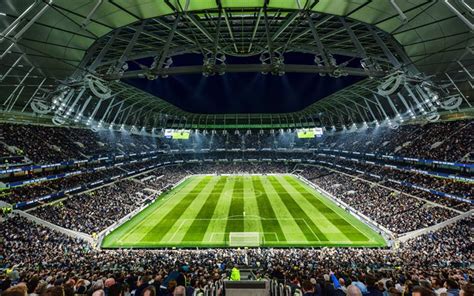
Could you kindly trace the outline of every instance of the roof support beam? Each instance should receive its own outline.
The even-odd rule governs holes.
[[[383,41],[378,34],[378,32],[373,29],[370,25],[365,26],[367,27],[372,34],[377,44],[383,51],[385,55],[393,66],[397,68],[401,67],[401,63],[400,62],[386,45]]]
[[[160,69],[162,68],[165,61],[168,56],[168,52],[170,48],[171,44],[171,42],[173,39],[178,25],[181,18],[181,14],[177,14],[171,30],[170,31],[163,49],[160,55],[159,61],[157,63],[151,70]]]
[[[374,93],[373,96],[379,109],[380,110],[381,110],[384,116],[384,118],[389,118],[389,117],[385,109],[380,102],[379,98]],[[398,113],[395,109],[394,112],[394,114],[397,114]],[[367,100],[366,103],[368,103]]]
[[[221,1],[217,0],[219,5],[218,20],[216,31],[216,35],[214,39],[213,50],[213,62],[215,65],[216,61],[218,52],[219,44],[219,40],[220,32],[222,17],[222,12],[223,12],[221,8],[220,2]]]
[[[120,29],[119,29],[114,32],[114,33],[109,39],[106,44],[102,49],[91,65],[88,68],[89,71],[94,72],[100,63],[111,46],[113,46],[113,44],[116,38],[120,32]]]
[[[270,40],[275,41],[291,24],[296,20],[300,13],[299,11],[294,11],[285,21],[272,36]]]
[[[161,19],[155,18],[151,20],[157,23],[162,26],[168,30],[171,30],[172,28],[173,27],[164,22]],[[191,43],[195,44],[195,41],[189,37],[185,34],[177,30],[176,31],[175,33],[184,39]]]
[[[40,83],[34,92],[29,99],[25,104],[21,112],[24,112],[26,110],[27,106],[29,106],[31,102],[35,97],[36,95],[39,91],[47,79],[46,76]]]
[[[308,23],[310,27],[311,32],[316,43],[318,50],[320,53],[326,67],[331,67],[331,65],[330,60],[326,51],[321,41],[321,39],[311,18],[311,15],[308,14],[307,17]]]
[[[1,32],[0,37],[0,42],[4,40],[4,38],[8,37],[10,34],[10,33],[14,31],[17,26],[30,11],[40,3],[39,1],[36,1],[33,3],[19,16],[6,28]]]
[[[361,43],[355,34],[353,30],[347,23],[344,18],[341,17],[340,20],[343,25],[346,29],[346,30],[349,35],[351,40],[355,46],[358,52],[363,58],[367,58],[367,55],[365,50]]]
[[[24,56],[24,54],[21,54],[15,61],[8,69],[5,74],[1,75],[0,76],[0,82],[1,82],[6,78],[7,78],[11,71],[14,69]]]
[[[203,25],[199,23],[199,21],[193,16],[195,15],[188,14],[186,13],[185,15],[187,19],[189,19],[193,25],[201,31],[204,35],[206,37],[212,42],[214,43],[214,40],[212,36]]]
[[[260,22],[263,9],[261,8],[258,13],[257,18],[253,31],[250,44],[249,45],[248,52],[250,52],[253,45],[253,42],[255,38]]]
[[[83,21],[81,24],[83,28],[86,28],[87,26],[91,21],[92,17],[100,6],[102,4],[103,0],[97,0],[97,2],[96,4],[91,10],[87,16]]]
[[[252,73],[271,72],[271,64],[228,64],[226,65],[216,65],[216,70],[221,70],[227,73],[236,73],[247,72]],[[330,67],[318,67],[314,65],[294,64],[284,64],[282,67],[285,72],[300,73],[332,73],[333,69]],[[159,69],[154,70],[152,74],[159,75],[176,75],[183,74],[202,73],[203,69],[202,65],[194,65],[192,66],[182,66]],[[382,72],[370,71],[368,72],[361,68],[345,67],[341,67],[342,71],[346,72],[350,75],[361,76],[366,76],[370,75],[374,77],[383,77],[384,73]],[[131,78],[144,77],[145,74],[149,73],[149,69],[143,69],[141,70],[129,71],[124,73],[123,78]],[[117,77],[109,77],[109,80],[115,80]]]
[[[120,105],[118,109],[115,113],[115,115],[113,119],[110,123],[113,124],[115,124],[115,122],[118,116],[122,111],[123,105],[124,105],[124,101],[122,101],[121,100]]]
[[[18,99],[19,96],[22,92],[25,86],[22,86],[25,81],[29,76],[31,73],[31,72],[36,68],[32,67],[30,69],[23,78],[14,90],[10,95],[4,102],[3,105],[7,107],[3,110],[6,110],[7,112],[11,111],[15,104]],[[15,99],[13,101],[13,96],[17,93],[17,95]],[[21,85],[21,89],[19,92],[18,89],[20,88]],[[12,101],[11,103],[9,102]]]
[[[113,97],[107,107],[100,120],[100,122],[104,122],[104,121],[106,117],[109,113],[113,107],[114,105],[115,97]]]
[[[122,6],[114,2],[116,1],[112,0],[109,0],[110,3],[121,10],[121,11],[125,11],[124,12],[138,20],[142,20],[143,19],[139,16],[133,13],[126,9]]]
[[[228,28],[229,34],[233,43],[235,51],[238,52],[238,48],[236,44],[232,29],[232,28],[228,19],[227,13],[224,9],[223,12],[227,28]]]
[[[264,9],[264,19],[265,29],[267,41],[267,45],[270,56],[271,63],[273,63],[274,51],[273,53],[272,39],[270,35],[269,27],[268,10],[268,6],[269,0],[265,0]]]
[[[49,7],[49,6],[53,1],[54,0],[49,0],[43,8],[38,12],[29,20],[27,24],[23,26],[21,30],[13,37],[13,42],[16,42],[21,39],[22,35],[34,24],[36,20],[40,18],[46,11]]]
[[[110,70],[108,74],[117,73],[122,69],[123,64],[127,61],[128,57],[141,33],[142,33],[145,25],[146,25],[146,21],[145,20],[140,26],[135,29],[136,30],[132,37],[127,45],[127,46],[121,56],[115,64]]]
[[[79,101],[82,97],[86,89],[85,87],[81,87],[81,88],[77,96],[76,97],[76,98],[71,105],[71,106],[68,107],[69,111],[70,109],[72,114],[72,112]],[[66,113],[68,112],[66,109]]]

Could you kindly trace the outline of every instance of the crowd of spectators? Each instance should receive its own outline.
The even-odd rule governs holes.
[[[474,184],[464,181],[460,180],[436,177],[425,174],[420,173],[397,170],[385,167],[379,172],[383,177],[407,182],[426,188],[431,189],[465,198],[470,198],[474,196]]]
[[[0,276],[0,291],[4,292],[11,286],[25,281],[28,294],[45,295],[54,288],[59,295],[87,294],[95,296],[106,295],[129,295],[144,296],[145,291],[153,290],[154,295],[170,295],[202,289],[229,277],[229,269],[234,266],[252,269],[259,279],[277,279],[293,290],[297,289],[320,296],[343,296],[356,287],[364,294],[398,296],[418,291],[420,286],[433,292],[422,296],[444,296],[443,284],[453,293],[463,285],[473,281],[473,273],[471,268],[473,244],[471,237],[473,219],[469,217],[434,232],[419,236],[393,249],[335,248],[309,249],[231,249],[171,250],[98,250],[85,241],[71,238],[16,215],[11,215],[0,222],[0,267],[8,271],[8,275]],[[384,186],[386,182],[373,183],[325,168],[310,166],[294,166],[283,163],[258,163],[246,162],[224,163],[185,163],[181,165],[161,167],[132,180],[123,180],[88,193],[77,195],[56,203],[35,208],[31,214],[66,228],[91,234],[101,231],[141,205],[150,193],[146,187],[160,192],[189,174],[265,173],[298,173],[395,233],[400,234],[433,225],[457,215],[458,213],[393,190]]]
[[[122,174],[124,172],[118,168],[111,168],[106,170],[98,170],[94,172],[88,172],[71,176],[64,178],[50,180],[12,188],[4,192],[4,193],[0,199],[12,204],[20,202],[29,201],[39,197],[83,185],[108,177]]]
[[[141,176],[140,177],[140,182],[144,184],[146,188],[150,188],[156,191],[161,192],[166,190],[188,175],[189,173],[185,166],[168,165],[168,166],[161,167]]]
[[[375,183],[370,183],[362,179],[336,172],[315,176],[311,173],[312,169],[307,168],[301,174],[308,179],[368,217],[397,234],[401,234],[437,224],[455,216],[459,213],[444,207],[437,206],[420,199],[394,191],[389,188],[381,186]],[[312,167],[318,172],[323,173],[319,169]]]
[[[316,167],[312,166],[301,166],[297,165],[295,168],[295,173],[297,173],[304,176],[306,179],[310,180],[314,180],[322,177],[325,176],[333,174],[333,171],[331,171],[323,167],[318,167],[316,170]]]
[[[383,184],[389,187],[404,193],[419,197],[436,203],[442,205],[446,206],[459,211],[466,212],[472,209],[474,207],[468,203],[455,200],[451,198],[443,198],[439,196],[423,190],[417,189],[412,187],[408,187],[394,182],[390,182],[386,181],[388,182],[383,182]]]
[[[379,164],[370,164],[356,163],[352,161],[340,159],[333,160],[335,163],[358,169],[381,176],[385,179],[392,179],[406,182],[420,186],[424,188],[432,189],[461,197],[471,198],[470,197],[474,196],[474,188],[473,184],[463,180],[457,179],[436,177],[432,175],[422,173],[414,171],[410,171],[397,169],[391,167],[383,166]]]
[[[279,173],[288,173],[290,166],[284,163],[263,163],[241,162],[231,163],[213,163],[211,164],[205,163],[189,166],[189,170],[195,174],[256,174]]]
[[[78,231],[88,233],[97,233],[111,225],[124,216],[131,212],[142,204],[145,197],[164,191],[189,174],[220,174],[253,173],[263,174],[270,173],[287,173],[292,171],[292,167],[284,163],[261,163],[244,162],[240,163],[185,163],[180,165],[161,167],[150,172],[143,176],[143,181],[121,181],[111,185],[100,188],[91,192],[70,197],[61,202],[39,207],[30,213],[58,225]],[[397,234],[401,234],[434,225],[460,214],[445,207],[436,206],[425,201],[393,190],[384,186],[323,168],[311,166],[297,166],[293,172],[300,174],[332,194],[366,216]],[[42,187],[38,186],[40,194]],[[153,189],[148,191],[144,188]]]
[[[374,185],[361,180],[320,168],[316,169],[312,166],[300,166],[304,169],[300,173],[375,221],[385,226],[394,232],[400,234],[433,225],[453,217],[458,213],[443,207],[434,206],[421,199],[417,199],[408,195],[398,193],[391,188],[445,205],[452,206],[456,209],[465,211],[471,209],[467,203],[455,202],[448,198],[441,199],[431,193],[408,187],[389,181],[393,177],[400,177],[402,181],[408,181],[415,182],[414,177],[419,175],[424,182],[416,183],[423,186],[429,180],[433,179],[433,188],[453,186],[454,181],[443,181],[420,174],[408,173],[397,174],[393,169],[358,163],[353,163],[347,160],[337,160],[343,165],[352,165],[359,169],[382,175],[385,179],[377,179],[376,182],[383,182],[384,187]],[[167,166],[153,171],[154,177],[145,180],[145,187],[158,191],[162,191],[189,174],[202,174],[215,173],[220,174],[253,173],[263,174],[270,173],[283,173],[298,172],[292,165],[281,162],[210,162],[190,163],[185,161],[179,166]],[[12,189],[2,195],[2,199],[11,203],[31,200],[35,198],[91,182],[103,178],[138,169],[148,164],[160,162],[160,158],[143,163],[135,163],[112,169],[29,185]],[[89,199],[89,195],[80,195],[67,200],[65,207],[52,207],[58,213],[48,216],[64,226],[77,224],[74,229],[88,233],[97,231],[96,227],[101,228],[105,225],[117,220],[137,205],[132,200],[130,206],[122,212],[110,209],[106,210],[101,209],[96,211],[111,211],[113,217],[112,221],[102,220],[102,224],[92,226],[88,225],[81,225],[83,216],[90,211],[84,211],[82,204],[88,204],[92,207],[98,206],[107,201],[111,202],[110,208],[118,207],[121,199],[93,198]],[[469,195],[473,187],[469,184],[454,188]],[[42,210],[47,218],[49,211],[49,206]],[[105,192],[103,196],[117,195],[117,193]],[[448,200],[452,204],[440,202],[440,200]],[[113,186],[109,190],[121,191]],[[72,222],[77,218],[79,222]]]
[[[353,132],[343,132],[332,134],[328,134],[316,145],[321,148],[328,147],[328,148],[371,153],[376,153],[448,161],[454,161],[469,162],[472,158],[472,147],[474,147],[474,124],[472,120],[418,124],[410,124],[402,125],[396,130],[383,126],[375,128],[368,128]]]
[[[5,159],[8,156],[25,156],[34,163],[52,163],[74,159],[84,159],[94,155],[98,155],[114,153],[119,153],[138,152],[154,150],[161,146],[161,141],[157,138],[117,132],[113,132],[108,130],[95,133],[89,129],[32,125],[15,124],[1,123],[0,128],[2,132],[2,143],[0,151]],[[8,145],[12,149],[5,149]]]
[[[19,187],[2,193],[1,199],[11,203],[21,202],[141,168],[147,164],[173,160],[183,160],[181,166],[167,166],[152,171],[134,180],[125,180],[51,204],[35,208],[31,214],[66,228],[90,234],[100,232],[143,204],[146,198],[168,188],[189,174],[282,173],[298,173],[381,225],[399,235],[443,222],[459,214],[456,210],[466,211],[471,209],[470,205],[400,184],[391,180],[409,182],[425,188],[472,199],[474,188],[470,183],[432,177],[425,174],[332,158],[331,162],[381,176],[377,178],[362,174],[351,176],[320,167],[290,165],[283,162],[218,162],[219,159],[309,159],[308,152],[290,152],[258,151],[262,149],[297,148],[327,148],[451,161],[471,162],[474,139],[474,127],[472,120],[418,125],[403,125],[396,131],[387,127],[369,128],[359,132],[327,134],[322,138],[303,140],[288,132],[235,132],[194,135],[187,141],[174,141],[113,132],[94,133],[89,130],[26,125],[1,124],[0,158],[7,159],[13,156],[24,157],[36,163],[45,163],[84,158],[100,154],[149,151],[163,148],[174,150],[170,154],[146,163],[134,163],[115,168]],[[363,291],[376,291],[389,296],[405,295],[423,287],[439,296],[444,295],[443,285],[447,286],[447,296],[456,296],[461,284],[472,281],[472,269],[467,268],[472,262],[472,218],[465,219],[435,232],[419,236],[402,245],[400,249],[363,249],[345,248],[301,249],[239,249],[177,250],[97,250],[87,242],[72,238],[13,215],[0,222],[0,267],[10,270],[8,276],[0,276],[0,292],[18,282],[25,281],[28,292],[40,295],[55,287],[64,291],[61,295],[88,294],[102,290],[107,295],[125,295],[135,290],[135,296],[142,296],[145,289],[153,287],[157,295],[169,295],[182,287],[189,292],[228,277],[228,267],[237,266],[252,268],[260,278],[276,278],[285,282],[294,289],[319,292],[320,296],[341,296],[354,286]],[[187,149],[210,149],[213,153],[179,153]],[[255,151],[215,151],[218,149],[255,149]],[[336,274],[338,284],[332,281],[331,270]],[[174,282],[165,280],[177,272]],[[201,163],[190,163],[189,159],[200,159]],[[206,162],[211,157],[215,162]]]
[[[317,160],[321,160],[341,166],[336,169],[343,170],[351,175],[355,173],[345,168],[356,169],[366,173],[362,178],[377,182],[382,182],[385,186],[397,189],[397,190],[429,200],[439,204],[451,207],[463,211],[467,211],[471,209],[468,203],[447,197],[443,197],[437,194],[427,191],[428,190],[435,190],[439,192],[448,194],[467,199],[471,199],[474,195],[474,183],[458,179],[436,177],[431,175],[415,172],[417,171],[406,171],[376,164],[372,164],[357,162],[340,158],[335,159],[330,157],[318,155]],[[422,190],[406,185],[401,184],[400,182],[405,182],[427,190]],[[381,178],[375,178],[369,174],[376,174]]]
[[[122,164],[114,166],[107,164],[106,165],[100,163],[90,166],[84,168],[80,167],[75,169],[75,172],[81,172],[79,173],[70,175],[66,177],[44,181],[35,182],[27,185],[12,187],[4,191],[0,199],[11,204],[33,200],[39,197],[73,188],[80,186],[86,185],[105,178],[114,177],[135,171],[145,168],[152,168],[165,160],[169,157],[167,156],[156,159],[150,159],[143,161],[136,160],[135,162],[128,164]],[[40,175],[43,177],[50,175],[51,173],[46,172]],[[14,177],[13,179],[7,179],[10,181],[16,181]],[[61,172],[64,173],[70,171],[68,170]],[[93,168],[98,170],[92,171]],[[22,178],[20,179],[27,180],[26,178]],[[58,173],[56,170],[52,172]]]
[[[289,148],[329,148],[363,152],[387,154],[447,161],[460,161],[469,162],[474,144],[474,125],[471,120],[460,121],[401,125],[399,129],[394,130],[386,126],[365,128],[350,132],[325,132],[322,138],[306,139],[298,139],[295,131],[279,130],[270,130],[235,131],[208,133],[193,131],[189,140],[174,140],[134,134],[117,132],[107,130],[95,133],[88,129],[32,125],[10,124],[4,123],[0,125],[1,134],[0,155],[2,159],[14,156],[25,156],[35,163],[49,163],[71,159],[83,159],[93,155],[116,153],[139,152],[160,149],[168,149],[180,151],[190,149],[215,151],[221,149],[253,149],[257,150]]]
[[[106,186],[100,188],[93,191],[73,196],[59,202],[38,207],[31,211],[30,213],[42,219],[63,227],[88,234],[98,233],[139,207],[150,194],[142,191],[143,185],[137,182],[130,180],[124,180],[119,182]]]
[[[467,218],[435,232],[426,234],[409,241],[396,249],[332,248],[312,249],[220,249],[180,250],[97,250],[82,240],[73,239],[53,230],[35,224],[20,216],[12,215],[2,222],[0,234],[3,239],[0,243],[0,266],[9,272],[0,277],[0,291],[6,295],[70,295],[77,294],[100,295],[150,295],[180,295],[184,291],[190,296],[195,291],[229,278],[231,267],[252,269],[258,279],[272,279],[284,283],[293,290],[300,289],[312,295],[336,296],[341,295],[407,295],[425,288],[423,295],[440,296],[458,295],[461,290],[472,293],[473,270],[469,267],[472,262],[473,241],[469,239],[473,218]],[[9,294],[9,287],[24,285],[26,290],[23,294]],[[147,289],[155,291],[151,294],[146,294]],[[357,293],[349,292],[356,287]],[[60,290],[53,293],[51,289]]]
[[[336,132],[326,131],[322,138],[306,139],[299,139],[294,131],[281,130],[267,131],[240,131],[218,132],[214,134],[201,134],[192,133],[190,139],[185,141],[164,140],[167,148],[180,150],[191,149],[253,149],[260,150],[264,149],[295,148],[328,148],[353,151],[384,154],[449,161],[461,161],[468,162],[471,158],[472,148],[474,144],[474,125],[471,120],[460,121],[401,125],[396,131],[387,126],[371,127],[349,132]]]

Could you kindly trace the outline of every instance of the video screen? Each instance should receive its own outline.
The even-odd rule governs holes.
[[[297,132],[297,137],[301,139],[311,138],[320,137],[323,135],[323,129],[321,128],[317,128],[310,128],[298,129]]]

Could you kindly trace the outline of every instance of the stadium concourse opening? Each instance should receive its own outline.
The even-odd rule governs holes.
[[[474,245],[472,237],[474,206],[474,116],[473,43],[474,21],[472,1],[458,0],[152,0],[0,0],[0,296],[297,296],[472,296],[474,292]]]

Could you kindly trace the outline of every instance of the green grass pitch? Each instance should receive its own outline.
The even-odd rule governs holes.
[[[244,175],[234,176],[191,176],[173,190],[162,196],[138,214],[107,235],[102,242],[102,248],[221,247],[229,247],[229,232],[258,232],[262,238],[260,246],[275,247],[305,247],[340,246],[379,247],[387,245],[385,240],[369,227],[322,195],[292,175],[270,175],[266,176]]]

